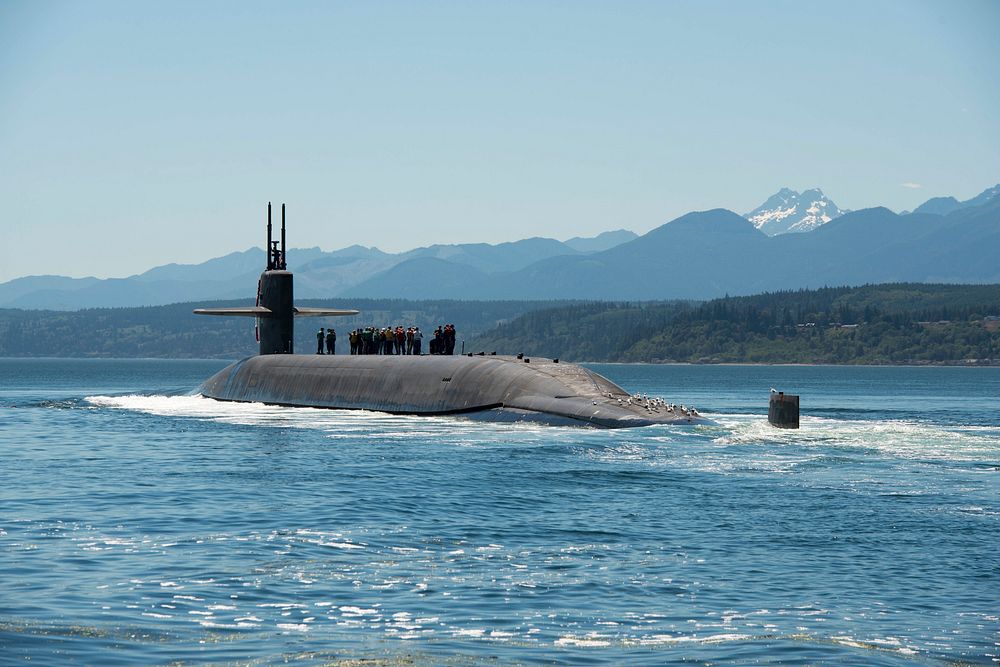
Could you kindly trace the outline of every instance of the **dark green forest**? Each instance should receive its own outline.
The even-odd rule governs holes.
[[[136,308],[108,308],[62,311],[0,309],[0,356],[17,357],[221,358],[236,359],[257,353],[253,318],[201,316],[191,313],[195,307],[230,307],[247,305],[245,301],[217,301]],[[393,299],[352,299],[349,304],[337,305],[359,309],[360,315],[347,317],[301,318],[296,320],[295,348],[299,353],[315,351],[315,332],[320,326],[336,328],[338,335],[338,351],[347,351],[347,332],[357,327],[376,326],[417,325],[428,335],[438,325],[454,323],[462,339],[493,328],[499,323],[513,319],[531,309],[550,308],[566,302],[506,301],[412,301]],[[297,305],[319,307],[330,306],[326,300],[300,300]]]
[[[725,363],[924,364],[1000,364],[1000,285],[951,285],[897,284],[768,293],[746,297],[727,297],[706,302],[576,303],[561,301],[424,301],[357,299],[349,304],[362,312],[354,317],[297,319],[296,348],[301,354],[314,351],[316,328],[334,326],[341,335],[337,350],[346,351],[346,332],[358,326],[419,325],[428,335],[436,325],[454,322],[467,352],[520,353],[579,361]],[[244,302],[218,302],[139,308],[117,308],[74,311],[0,310],[0,356],[238,358],[255,353],[254,322],[251,318],[193,316],[195,306],[239,306]],[[307,300],[301,306],[326,306],[325,301]]]
[[[586,303],[530,312],[471,341],[469,349],[563,358],[572,361],[730,363],[905,364],[1000,364],[1000,285],[950,285],[894,284],[851,288],[829,288],[770,293],[746,297],[728,297],[701,303]]]

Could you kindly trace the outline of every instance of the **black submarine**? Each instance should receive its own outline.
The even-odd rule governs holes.
[[[204,396],[218,400],[304,407],[367,410],[410,415],[457,415],[492,421],[531,421],[551,424],[619,428],[666,424],[713,424],[693,408],[668,403],[662,399],[630,394],[612,381],[584,367],[551,359],[490,355],[293,355],[293,334],[295,317],[355,315],[358,310],[299,308],[293,304],[293,274],[287,270],[285,248],[285,208],[282,204],[281,241],[272,240],[271,207],[268,203],[266,266],[259,279],[256,306],[241,308],[195,309],[196,314],[256,317],[260,353],[231,364],[205,381],[199,391]]]

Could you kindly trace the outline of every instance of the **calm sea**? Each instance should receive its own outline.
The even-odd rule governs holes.
[[[673,662],[893,665],[996,664],[1000,648],[1000,368],[903,368],[597,365],[593,368],[632,390],[699,407],[719,425],[607,431],[219,403],[191,393],[222,361],[0,360],[0,663],[129,665],[154,663],[323,664],[661,664]],[[769,387],[802,394],[802,429],[784,432],[765,423]]]

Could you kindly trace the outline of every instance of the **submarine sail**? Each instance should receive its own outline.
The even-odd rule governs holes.
[[[195,314],[226,316],[245,316],[256,317],[259,342],[259,355],[293,354],[294,317],[341,316],[359,314],[357,310],[309,308],[296,308],[293,304],[293,276],[287,269],[286,259],[285,204],[281,206],[281,242],[272,239],[271,202],[267,208],[267,242],[266,246],[267,262],[265,270],[261,275],[258,283],[257,302],[254,307],[238,308],[194,309]]]

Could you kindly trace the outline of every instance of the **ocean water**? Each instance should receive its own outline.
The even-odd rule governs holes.
[[[719,425],[610,431],[219,403],[190,393],[224,363],[216,361],[0,360],[0,663],[65,664],[524,664],[841,664],[872,665],[997,664],[1000,649],[1000,368],[899,368],[594,365],[625,388],[697,407]],[[778,431],[765,422],[771,386],[802,396],[802,429]]]

